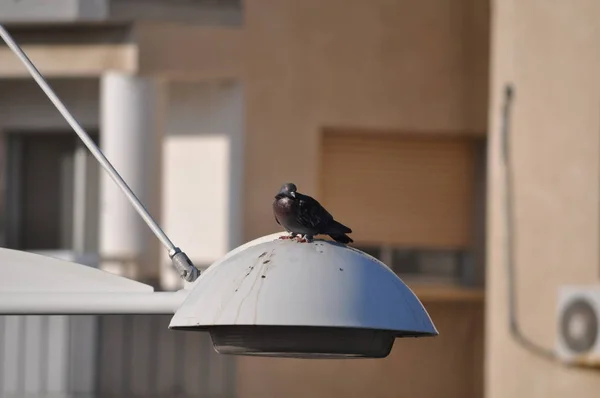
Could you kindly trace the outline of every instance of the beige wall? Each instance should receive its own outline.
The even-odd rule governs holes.
[[[139,73],[160,75],[178,79],[219,79],[237,77],[241,75],[244,66],[241,49],[243,32],[236,28],[209,27],[194,25],[182,25],[170,23],[147,23],[136,23],[133,35],[138,45],[137,49]]]
[[[292,180],[305,192],[317,195],[319,134],[323,127],[347,127],[447,133],[457,132],[484,133],[486,128],[487,68],[487,3],[477,0],[429,0],[417,2],[318,0],[249,0],[245,2],[244,57],[246,64],[244,77],[247,119],[246,164],[246,186],[245,236],[246,240],[278,230],[270,209],[272,197],[283,181]]]
[[[242,37],[245,65],[243,77],[246,109],[245,240],[279,230],[272,216],[271,201],[281,183],[290,180],[298,184],[300,190],[319,197],[319,144],[322,128],[330,127],[445,134],[464,133],[484,135],[487,125],[488,2],[476,0],[429,0],[418,2],[315,0],[246,0],[245,5],[245,25]],[[450,301],[425,303],[442,335],[435,339],[398,341],[390,358],[378,361],[309,361],[245,358],[238,360],[237,376],[239,397],[269,396],[310,397],[350,396],[481,397],[483,390],[483,305],[481,301],[460,304]]]
[[[600,1],[584,0],[564,2],[497,0],[493,2],[492,43],[492,93],[490,111],[490,141],[488,245],[488,268],[486,310],[486,398],[522,397],[597,397],[600,390],[600,373],[570,369],[537,357],[517,345],[508,334],[506,280],[503,258],[502,170],[499,161],[499,115],[503,83],[512,79],[516,88],[516,98],[514,106],[512,151],[514,159],[517,236],[516,241],[516,271],[520,323],[525,334],[540,345],[553,349],[555,336],[555,312],[557,289],[560,285],[598,283],[600,236],[599,232],[600,86]]]

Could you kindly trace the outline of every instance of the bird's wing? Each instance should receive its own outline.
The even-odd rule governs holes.
[[[298,195],[298,205],[297,218],[299,223],[304,226],[316,229],[322,225],[327,224],[333,220],[333,218],[329,212],[316,200],[309,196],[305,195]]]

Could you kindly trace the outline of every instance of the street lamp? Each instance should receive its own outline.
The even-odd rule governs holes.
[[[0,314],[26,315],[37,314],[55,315],[92,314],[174,314],[169,327],[175,330],[202,331],[210,333],[216,351],[223,354],[312,358],[382,358],[388,355],[396,338],[435,336],[438,332],[422,304],[411,290],[382,262],[356,249],[325,240],[302,243],[278,239],[281,233],[269,235],[247,243],[233,250],[217,261],[202,275],[189,259],[187,255],[173,244],[104,155],[70,113],[31,62],[1,24],[0,35],[25,66],[33,78],[102,166],[120,188],[137,211],[168,251],[173,264],[185,281],[192,282],[191,287],[175,292],[154,292],[152,287],[132,280],[78,264],[17,250],[0,249]]]

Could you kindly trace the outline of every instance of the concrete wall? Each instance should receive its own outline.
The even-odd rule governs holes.
[[[77,0],[61,0],[50,3],[27,0],[23,1],[12,1],[0,3],[0,11],[2,23],[26,23],[37,22],[48,23],[97,20],[105,19],[108,15],[109,3],[107,0],[89,0],[85,1]]]
[[[600,390],[600,373],[567,368],[534,355],[521,347],[509,336],[508,328],[506,272],[504,267],[502,194],[504,185],[499,155],[500,146],[499,135],[501,98],[505,81],[514,81],[516,93],[512,123],[512,150],[515,174],[516,250],[515,255],[519,320],[524,333],[536,343],[552,350],[555,339],[555,313],[557,289],[560,285],[598,283],[600,238],[599,224],[600,160],[600,45],[600,3],[594,0],[565,2],[498,0],[493,2],[492,45],[492,71],[490,117],[490,140],[488,238],[488,267],[486,313],[486,398],[523,397],[597,397]]]
[[[42,131],[55,130],[66,130],[70,128],[39,87],[31,78],[24,79],[4,80],[0,81],[0,130],[4,131],[29,130]],[[84,128],[97,129],[99,124],[99,85],[97,79],[51,79],[49,83],[73,115]]]
[[[364,1],[272,0],[268,1],[248,0],[245,4],[244,50],[247,115],[246,167],[245,181],[250,184],[245,205],[245,236],[246,240],[278,230],[270,209],[271,200],[282,182],[292,179],[303,192],[316,194],[319,176],[318,164],[319,134],[323,127],[351,127],[373,129],[389,129],[400,132],[484,133],[486,129],[488,10],[486,2],[471,0],[427,0],[419,2]]]
[[[241,243],[243,229],[242,205],[245,194],[242,189],[243,167],[243,141],[244,137],[242,88],[240,84],[232,81],[205,82],[183,81],[174,81],[169,84],[168,95],[167,118],[163,142],[162,201],[162,214],[165,230],[172,240],[183,249],[197,266],[207,266]],[[163,286],[172,288],[178,286],[181,280],[174,270],[165,251],[162,272]]]

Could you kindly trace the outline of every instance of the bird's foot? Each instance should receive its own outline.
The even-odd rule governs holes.
[[[284,240],[291,239],[295,239],[297,235],[298,234],[289,234],[287,235],[283,235],[278,238]]]
[[[313,241],[313,238],[309,236],[305,235],[296,240],[300,243],[309,243]]]

